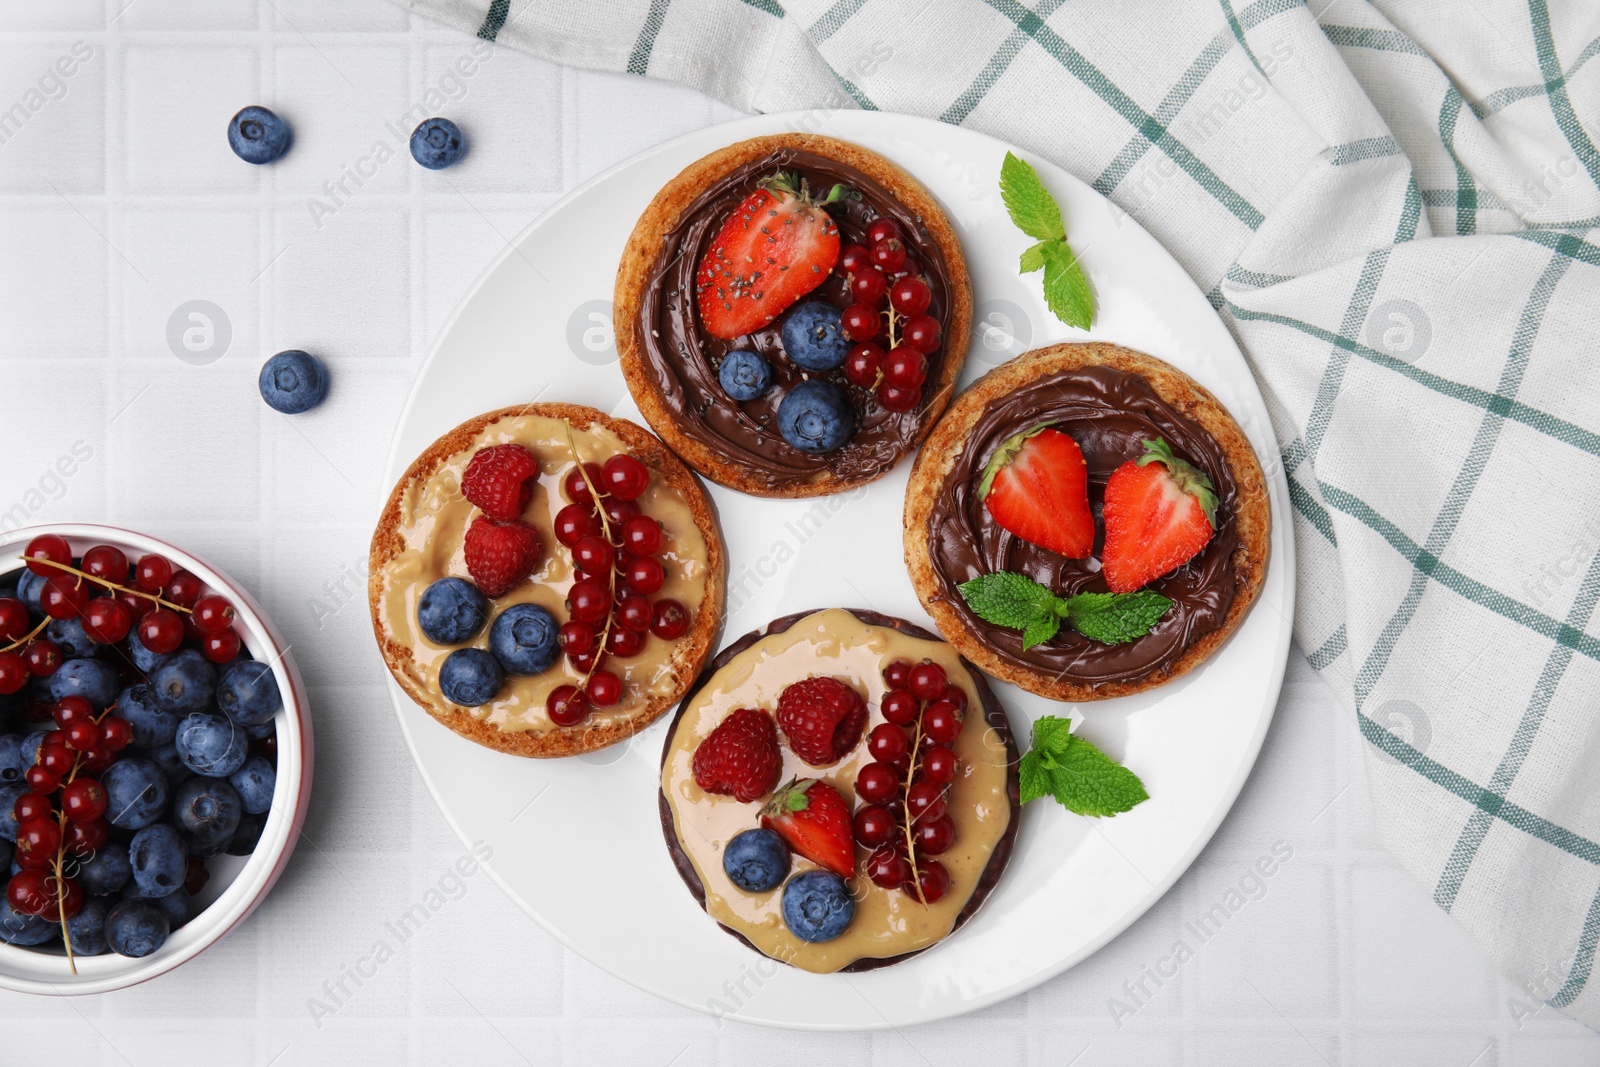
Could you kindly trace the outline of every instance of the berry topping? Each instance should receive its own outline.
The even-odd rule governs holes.
[[[782,766],[776,728],[770,715],[763,711],[751,709],[735,709],[697,747],[692,758],[692,770],[696,784],[707,793],[730,796],[741,802],[752,802],[770,793],[778,784]]]
[[[602,492],[617,501],[634,501],[644,493],[648,487],[650,479],[649,471],[643,462],[630,455],[618,454],[607,459],[602,469],[601,478],[598,484]]]
[[[651,628],[651,633],[664,640],[674,640],[684,635],[689,629],[691,618],[686,608],[678,601],[671,599],[663,599],[655,604]]]
[[[520,519],[532,498],[540,470],[538,459],[525,446],[515,443],[505,443],[480,449],[473,456],[462,475],[461,488],[463,495],[493,521],[507,522]]]
[[[510,606],[495,619],[489,633],[489,651],[507,673],[522,675],[536,675],[548,669],[560,655],[557,638],[558,624],[549,611],[535,604],[524,603]]]
[[[562,507],[556,514],[553,521],[553,532],[558,542],[569,549],[585,537],[597,535],[601,532],[601,526],[592,508],[588,504],[574,503]]]
[[[1094,518],[1089,505],[1087,468],[1078,444],[1064,433],[1044,424],[1009,438],[993,453],[977,490],[994,522],[1015,536],[1069,558],[1083,558],[1092,554],[1095,535]]]
[[[865,303],[854,303],[845,308],[841,314],[841,329],[851,339],[858,342],[865,342],[875,339],[883,326],[883,316],[876,307]]]
[[[785,441],[800,451],[815,454],[834,451],[846,443],[854,429],[854,417],[848,402],[838,387],[829,382],[815,379],[799,382],[783,398],[778,407],[777,416],[778,428]]]
[[[420,123],[409,137],[409,150],[414,160],[425,169],[438,170],[450,167],[459,161],[466,153],[467,143],[458,126],[450,120],[442,117],[431,117]]]
[[[563,685],[555,688],[547,699],[547,713],[553,723],[559,726],[571,726],[580,723],[588,714],[589,706],[585,697],[574,685]]]
[[[907,680],[910,692],[920,700],[927,701],[939,699],[948,684],[948,678],[943,668],[931,662],[923,662],[913,667]]]
[[[241,109],[230,121],[227,132],[230,147],[238,157],[248,163],[260,165],[270,163],[281,157],[288,149],[292,139],[289,125],[273,111],[264,107],[251,105]]]
[[[799,779],[788,784],[769,801],[762,811],[761,825],[776,832],[783,837],[793,851],[843,878],[854,875],[853,823],[849,804],[833,785],[818,779]]]
[[[859,244],[851,244],[843,247],[839,257],[838,266],[841,271],[847,274],[853,274],[871,265],[869,249]]]
[[[610,671],[598,670],[591,675],[584,691],[588,701],[598,708],[613,707],[620,700],[622,693],[622,683],[620,678]]]
[[[1101,564],[1107,585],[1113,593],[1131,592],[1187,562],[1203,549],[1215,531],[1217,500],[1211,481],[1202,471],[1174,455],[1164,439],[1144,442],[1145,452],[1137,459],[1126,462],[1114,470],[1106,486],[1104,510],[1105,538]]]
[[[853,829],[856,841],[864,847],[874,849],[889,843],[894,836],[897,828],[896,820],[888,808],[877,804],[873,804],[858,809],[853,818]]]
[[[483,595],[472,582],[457,576],[437,579],[426,588],[418,602],[418,624],[428,640],[440,645],[456,645],[470,641],[482,628],[488,616],[488,606]]]
[[[735,835],[726,845],[723,855],[724,871],[735,885],[747,892],[758,893],[768,892],[782,884],[789,873],[791,862],[789,849],[781,837],[771,830],[757,828],[743,831]]]
[[[893,239],[898,240],[902,238],[901,231],[894,220],[887,218],[878,218],[870,224],[866,235],[869,246]]]
[[[858,797],[870,804],[878,804],[889,801],[897,795],[901,782],[900,773],[892,766],[878,761],[866,765],[858,772],[855,784],[855,789]]]
[[[844,878],[830,871],[808,870],[792,878],[784,888],[782,900],[782,911],[785,923],[797,938],[812,943],[832,940],[843,934],[855,917],[856,903]]]
[[[655,519],[641,515],[629,520],[623,527],[620,534],[620,542],[624,550],[630,555],[647,557],[656,555],[660,550],[664,539],[664,534],[661,524]]]
[[[741,349],[730,352],[724,357],[718,372],[719,382],[732,400],[743,402],[755,400],[767,390],[771,382],[771,368],[763,357],[752,351]]]
[[[879,382],[885,356],[884,348],[877,344],[869,341],[854,345],[847,356],[844,366],[845,377],[853,385],[869,389],[874,388]]]
[[[786,317],[781,330],[784,352],[792,363],[806,371],[825,372],[838,368],[845,360],[851,340],[841,329],[841,310],[826,301],[812,300],[795,307]]]
[[[926,313],[907,318],[903,328],[902,335],[905,343],[927,354],[937,351],[940,343],[940,328],[936,319]]]
[[[907,276],[897,279],[890,288],[889,297],[892,308],[898,313],[909,317],[923,314],[931,304],[931,291],[927,283],[919,278]]]
[[[469,527],[464,540],[464,552],[467,570],[487,597],[501,596],[530,575],[539,561],[541,548],[537,531],[531,526],[520,521],[496,522],[485,516],[477,516]]]
[[[835,763],[851,751],[859,740],[867,719],[867,706],[855,689],[832,677],[813,677],[790,684],[780,693],[776,718],[792,750],[807,764],[820,767]]]
[[[479,648],[460,648],[451,652],[439,670],[439,687],[445,698],[455,704],[467,707],[481,706],[493,699],[500,689],[503,681],[503,670],[496,657],[489,652]]]
[[[849,194],[843,186],[835,186],[822,201],[814,200],[803,180],[796,189],[794,176],[781,172],[767,178],[735,209],[707,249],[695,275],[702,326],[713,336],[725,339],[737,338],[769,324],[783,311],[824,282],[840,257],[839,229],[824,207]]]

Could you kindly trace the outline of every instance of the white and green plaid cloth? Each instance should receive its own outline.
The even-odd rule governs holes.
[[[1600,5],[1590,0],[1316,0],[1169,0],[1031,0],[397,0],[412,9],[558,62],[676,79],[750,112],[846,105],[914,113],[981,129],[1057,162],[1108,196],[1161,239],[1209,294],[1249,356],[1273,415],[1293,504],[1299,561],[1297,636],[1311,663],[1346,695],[1366,750],[1385,843],[1529,993],[1593,1025],[1600,1024],[1600,988],[1589,982],[1600,926],[1600,532],[1600,272]]]

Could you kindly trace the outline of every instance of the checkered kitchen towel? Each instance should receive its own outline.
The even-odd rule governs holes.
[[[914,113],[982,129],[1065,166],[1119,204],[1168,246],[1208,293],[1248,353],[1272,412],[1291,491],[1300,564],[1297,636],[1311,663],[1345,694],[1366,747],[1385,842],[1533,997],[1600,1025],[1600,982],[1590,983],[1600,918],[1600,455],[1600,5],[1590,0],[1254,0],[1031,0],[396,0],[419,12],[560,62],[681,80],[750,112],[848,105]]]

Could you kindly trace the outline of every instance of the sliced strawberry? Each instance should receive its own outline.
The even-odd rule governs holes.
[[[1119,593],[1131,592],[1187,562],[1202,550],[1215,531],[1217,500],[1211,481],[1201,470],[1174,456],[1165,440],[1144,441],[1145,454],[1123,464],[1113,472],[1106,487],[1103,514],[1106,532],[1102,556],[1103,571],[1109,590]]]
[[[855,868],[852,816],[849,804],[838,790],[827,782],[816,779],[798,779],[783,787],[762,810],[761,825],[778,833],[796,853],[848,880],[853,876]]]
[[[1003,443],[991,459],[977,490],[992,518],[1003,528],[1022,539],[1070,558],[1083,558],[1092,554],[1095,530],[1087,489],[1087,468],[1079,445],[1068,435],[1045,424],[1013,436]]]
[[[820,201],[812,199],[804,180],[781,171],[769,177],[735,209],[704,254],[695,277],[702,324],[710,335],[725,339],[737,338],[769,324],[783,311],[824,282],[837,261],[840,249],[839,229],[823,206],[851,194],[844,186],[836,186]]]

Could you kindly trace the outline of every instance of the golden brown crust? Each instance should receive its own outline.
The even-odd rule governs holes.
[[[852,143],[825,136],[793,133],[757,137],[728,146],[695,161],[665,185],[641,216],[626,245],[617,273],[613,316],[621,368],[635,402],[656,433],[701,475],[730,488],[756,496],[794,498],[834,494],[878,479],[894,465],[846,479],[824,472],[816,479],[773,486],[751,475],[741,465],[682,431],[643,355],[638,318],[644,291],[666,235],[675,227],[684,210],[710,185],[733,170],[783,148],[805,151],[841,162],[874,179],[920,219],[944,255],[952,298],[940,375],[925,384],[930,400],[917,433],[905,446],[908,453],[924,439],[953,394],[969,348],[973,303],[971,284],[959,242],[941,205],[914,177],[887,158]]]
[[[397,482],[382,511],[372,540],[369,562],[369,607],[379,648],[397,683],[425,710],[456,733],[491,749],[527,757],[560,757],[601,749],[646,728],[674,705],[699,674],[720,632],[725,593],[726,554],[713,506],[700,481],[656,437],[638,425],[585,406],[560,403],[533,403],[491,411],[467,421],[440,437],[419,455]],[[536,416],[567,420],[577,430],[598,425],[622,438],[631,453],[670,485],[685,501],[707,548],[707,578],[704,595],[692,626],[673,649],[673,690],[650,699],[641,713],[622,721],[554,728],[546,732],[502,730],[458,707],[442,714],[431,705],[432,694],[415,671],[411,649],[387,636],[380,621],[386,566],[404,550],[402,505],[408,489],[431,478],[441,467],[470,446],[486,427],[502,418]]]
[[[1250,442],[1230,414],[1205,388],[1167,362],[1114,344],[1089,342],[1060,344],[1031,351],[989,372],[960,396],[928,437],[909,478],[904,512],[906,561],[916,592],[944,638],[988,674],[1047,698],[1065,701],[1085,701],[1123,696],[1154,688],[1188,672],[1211,655],[1239,625],[1260,592],[1267,569],[1270,549],[1271,514],[1267,484]],[[1171,666],[1136,679],[1091,685],[1062,680],[1052,673],[1028,669],[1000,657],[972,631],[961,614],[945,599],[930,554],[927,520],[949,472],[960,457],[970,433],[991,402],[1044,375],[1099,364],[1143,377],[1163,401],[1202,427],[1222,449],[1237,488],[1237,512],[1234,518],[1239,544],[1231,563],[1238,591],[1220,628],[1195,640]]]

